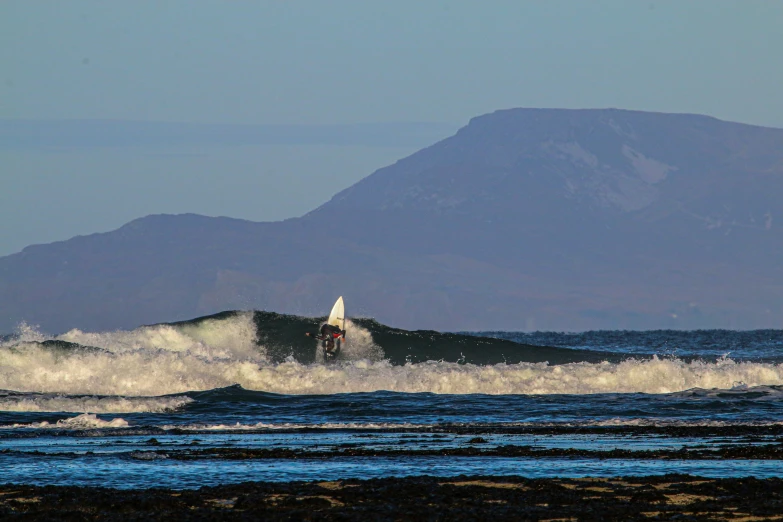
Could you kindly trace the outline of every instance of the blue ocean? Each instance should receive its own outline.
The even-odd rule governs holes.
[[[337,361],[325,361],[317,343],[303,334],[316,328],[320,320],[263,312],[233,311],[183,322],[149,325],[126,331],[46,333],[24,324],[0,341],[0,465],[3,483],[103,486],[119,488],[186,488],[251,481],[325,480],[423,475],[518,475],[530,477],[590,477],[687,473],[709,477],[783,477],[783,331],[602,331],[581,333],[441,332],[400,330],[369,319],[348,320],[346,342]]]

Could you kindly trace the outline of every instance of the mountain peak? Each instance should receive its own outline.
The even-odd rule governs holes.
[[[671,206],[698,196],[714,183],[731,185],[746,178],[748,172],[780,172],[783,155],[783,131],[728,122],[702,115],[653,113],[615,109],[507,109],[476,117],[453,136],[377,172],[336,196],[318,212],[340,207],[447,214],[480,214],[501,209],[506,213],[530,193],[550,208],[554,205],[576,206],[594,213],[634,213],[657,206]]]
[[[23,320],[57,330],[75,327],[104,329],[180,319],[227,310],[255,308],[300,314],[321,314],[338,295],[345,295],[356,311],[399,326],[453,330],[538,328],[569,331],[600,328],[744,328],[779,327],[783,308],[779,288],[783,272],[783,204],[783,131],[721,121],[705,116],[602,109],[511,109],[477,117],[453,136],[379,170],[304,217],[272,224],[192,215],[157,215],[139,219],[117,230],[30,249],[0,260],[0,332]]]

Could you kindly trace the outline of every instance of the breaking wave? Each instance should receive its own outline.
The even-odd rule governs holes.
[[[175,411],[192,402],[191,398],[186,396],[170,397],[126,397],[72,396],[45,394],[5,393],[0,392],[0,411],[11,412],[60,412],[81,413],[85,412],[100,413],[161,413]]]
[[[726,358],[710,361],[655,357],[615,360],[596,352],[524,345],[505,340],[478,338],[465,335],[396,330],[366,319],[349,322],[347,341],[340,362],[322,365],[316,344],[302,334],[318,326],[318,320],[258,312],[229,312],[186,322],[145,326],[129,331],[91,333],[74,330],[52,338],[24,325],[15,337],[0,344],[0,389],[39,395],[0,395],[0,411],[126,412],[167,411],[186,405],[188,398],[163,396],[240,385],[243,389],[284,394],[326,394],[381,391],[451,394],[524,394],[671,393],[694,389],[730,389],[739,382],[748,386],[783,385],[783,365],[749,361],[737,362]]]
[[[128,422],[121,418],[117,418],[110,420],[103,420],[99,418],[94,414],[85,413],[75,417],[64,419],[51,423],[47,421],[37,422],[25,424],[14,424],[8,427],[13,428],[48,429],[56,429],[77,430],[88,429],[125,428],[129,427]]]

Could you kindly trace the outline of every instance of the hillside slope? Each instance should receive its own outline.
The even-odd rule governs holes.
[[[783,135],[783,130],[725,122],[704,116],[611,110],[511,109],[477,117],[451,137],[377,171],[303,217],[271,224],[191,215],[150,216],[129,223],[116,231],[31,247],[0,259],[0,332],[10,331],[21,321],[39,324],[51,332],[70,328],[105,329],[184,319],[230,309],[255,308],[288,313],[322,315],[338,293],[346,297],[350,313],[365,315],[399,327],[450,330],[492,329],[697,328],[783,327]]]

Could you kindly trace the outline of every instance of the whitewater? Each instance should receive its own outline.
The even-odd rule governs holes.
[[[356,323],[348,322],[349,335],[339,363],[323,364],[313,343],[314,362],[304,363],[290,355],[280,362],[270,360],[268,347],[258,341],[259,335],[252,311],[225,318],[139,327],[133,330],[94,333],[76,330],[50,337],[27,325],[22,325],[16,335],[0,344],[0,389],[39,395],[0,397],[0,409],[7,411],[167,411],[182,406],[182,399],[159,397],[238,385],[248,390],[295,395],[315,395],[385,391],[409,393],[464,394],[569,394],[632,393],[663,394],[693,389],[731,389],[739,384],[750,387],[783,384],[783,364],[771,362],[737,361],[727,357],[710,360],[635,355],[619,362],[527,363],[474,364],[440,360],[395,365],[384,357],[384,348],[374,342],[371,332]]]
[[[731,332],[589,332],[584,334],[493,332],[467,334],[400,330],[369,319],[355,318],[347,323],[346,343],[337,362],[325,362],[315,341],[303,334],[316,331],[321,320],[257,311],[229,311],[181,322],[148,325],[129,330],[91,332],[75,329],[54,336],[24,323],[13,334],[0,338],[0,458],[6,483],[110,486],[119,488],[193,487],[261,480],[335,480],[347,477],[481,474],[539,476],[616,476],[689,472],[709,476],[783,476],[778,448],[783,436],[783,331]],[[613,451],[623,451],[621,458],[606,458]]]

